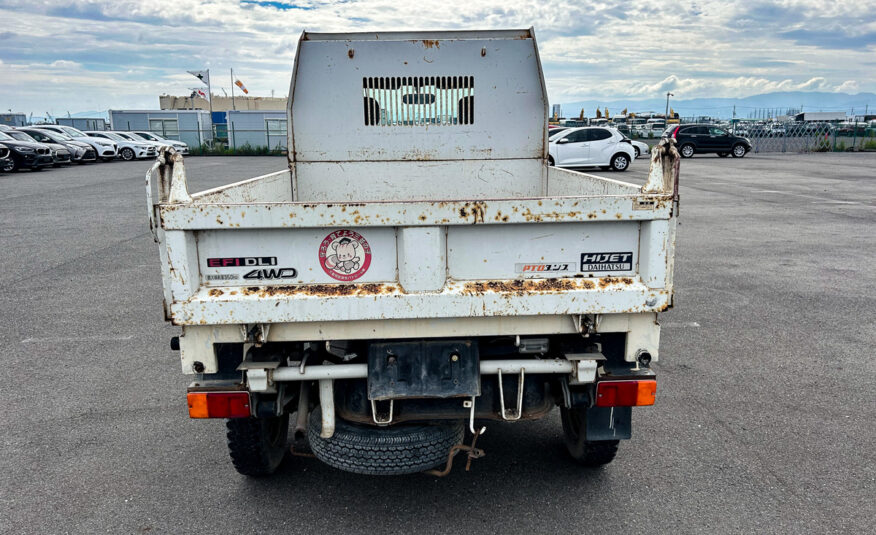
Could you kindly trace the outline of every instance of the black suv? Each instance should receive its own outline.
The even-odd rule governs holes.
[[[738,158],[744,157],[752,148],[750,141],[746,138],[734,135],[722,128],[713,125],[703,124],[685,124],[669,127],[663,132],[663,137],[676,138],[678,149],[683,157],[690,158],[695,154],[708,153],[716,153],[721,157],[732,156]]]

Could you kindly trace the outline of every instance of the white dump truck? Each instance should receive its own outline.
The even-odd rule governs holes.
[[[288,106],[288,169],[193,194],[188,191],[182,155],[166,147],[146,177],[150,224],[161,254],[165,317],[182,331],[170,344],[180,352],[183,373],[194,376],[186,394],[191,418],[226,418],[231,459],[238,472],[256,477],[274,472],[289,452],[308,447],[318,459],[338,469],[367,474],[448,473],[454,455],[463,452],[469,462],[485,453],[473,442],[494,423],[544,418],[558,405],[569,454],[583,465],[601,465],[614,459],[619,440],[631,437],[631,407],[654,404],[660,328],[656,316],[672,306],[675,232],[678,213],[678,154],[671,139],[653,149],[647,182],[642,186],[553,167],[547,164],[547,94],[533,30],[492,31],[302,34],[297,48]]]

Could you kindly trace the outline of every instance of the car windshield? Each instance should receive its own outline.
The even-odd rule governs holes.
[[[14,138],[11,137],[2,131],[0,131],[0,140],[9,141],[14,141]]]
[[[549,136],[548,140],[553,141],[559,139],[564,134],[568,133],[568,129],[563,129],[556,132],[550,131],[549,132]]]
[[[114,133],[107,132],[103,132],[102,135],[108,137],[106,138],[112,139],[118,141],[130,141]]]
[[[72,141],[71,137],[65,134],[52,131],[43,131],[42,133],[48,137],[55,141],[61,140],[62,141]]]
[[[21,131],[8,131],[8,135],[17,140],[22,141],[34,143],[37,141],[26,133]]]
[[[131,139],[135,141],[141,142],[142,141],[149,141],[149,140],[138,134],[133,132],[128,132],[119,135],[122,135]]]
[[[63,126],[60,126],[61,130],[66,134],[73,138],[78,137],[88,137],[82,132],[75,128]]]
[[[112,133],[113,136],[124,139],[125,140],[133,141],[135,140],[131,134],[118,132],[119,133]]]

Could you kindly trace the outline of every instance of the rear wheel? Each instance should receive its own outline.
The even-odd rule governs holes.
[[[740,158],[744,157],[747,151],[746,150],[745,146],[741,144],[738,144],[733,147],[732,152],[732,156],[735,158]]]
[[[233,465],[238,472],[244,475],[256,477],[270,475],[279,467],[285,456],[287,449],[288,421],[288,413],[282,416],[266,418],[238,418],[226,420],[228,446]]]
[[[328,440],[320,437],[322,420],[321,409],[317,408],[311,414],[308,427],[308,437],[312,451],[321,461],[335,468],[354,473],[374,475],[398,475],[422,472],[446,463],[451,447],[462,442],[465,426],[460,422],[442,422],[433,424],[399,425],[380,427],[356,424],[336,418],[334,436]]]
[[[593,467],[610,463],[616,456],[619,440],[603,441],[589,441],[585,440],[586,418],[586,409],[573,409],[561,407],[561,417],[566,447],[572,458],[582,465]]]
[[[555,162],[553,158],[554,157],[549,156],[548,159],[548,165],[551,166],[555,166]]]
[[[626,171],[630,164],[630,158],[627,154],[623,153],[618,153],[612,157],[610,166],[612,170],[617,171]]]
[[[685,158],[689,158],[693,156],[695,152],[695,149],[693,145],[688,143],[683,145],[680,149],[681,156]]]
[[[639,158],[640,156],[640,150],[638,147],[634,147],[635,157],[635,158]]]

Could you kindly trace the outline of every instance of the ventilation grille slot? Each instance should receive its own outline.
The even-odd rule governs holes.
[[[363,77],[364,121],[366,126],[441,126],[474,124],[474,76],[424,76],[422,77]]]

